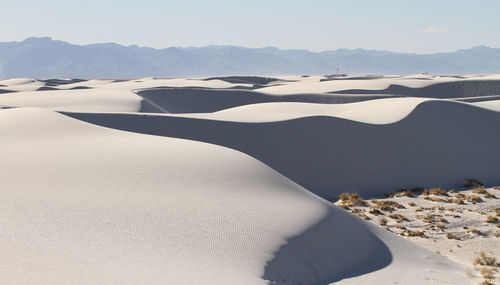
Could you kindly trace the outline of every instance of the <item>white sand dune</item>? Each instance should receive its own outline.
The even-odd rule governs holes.
[[[414,274],[411,280],[425,281],[429,277],[458,284],[464,280],[463,268],[429,252],[425,252],[403,240],[379,232],[358,219],[330,205],[256,160],[235,151],[204,143],[120,132],[89,125],[47,110],[26,108],[0,111],[0,132],[5,136],[0,143],[2,183],[0,214],[2,254],[0,260],[3,271],[0,279],[3,284],[86,284],[90,283],[113,284],[200,284],[257,284],[269,280],[282,284],[331,282],[387,267],[373,277],[409,281],[407,274],[394,274],[391,268],[408,270]],[[408,265],[400,263],[386,267],[393,259],[410,261],[402,252],[419,252]],[[440,271],[429,270],[429,263]],[[372,280],[371,274],[362,278]]]
[[[467,177],[474,177],[492,185],[500,182],[497,171],[500,167],[500,153],[497,148],[500,143],[500,113],[464,103],[434,100],[421,102],[417,99],[397,100],[403,105],[393,104],[389,101],[385,103],[389,107],[394,106],[394,112],[383,115],[367,111],[369,108],[354,109],[350,114],[348,109],[339,113],[367,122],[371,119],[378,123],[399,117],[404,119],[389,124],[375,125],[325,115],[305,117],[280,121],[258,123],[254,122],[222,121],[224,114],[214,113],[215,119],[192,118],[188,116],[122,114],[70,113],[72,117],[103,126],[142,133],[196,140],[229,147],[246,153],[258,159],[314,193],[330,200],[347,191],[359,192],[365,196],[378,195],[404,187],[459,187]],[[256,105],[251,112],[256,118],[261,116]],[[404,117],[410,106],[416,106],[408,116]],[[375,103],[374,110],[383,104]],[[228,109],[229,117],[236,116]],[[370,104],[375,101],[353,105]]]
[[[474,281],[466,276],[466,268],[369,223],[327,202],[342,192],[357,191],[366,197],[406,187],[455,187],[471,176],[488,184],[499,184],[500,154],[500,110],[496,94],[499,76],[444,76],[414,75],[364,79],[352,78],[325,81],[323,76],[307,77],[293,76],[270,78],[233,77],[229,78],[86,80],[56,80],[9,79],[0,81],[0,89],[16,91],[0,94],[0,244],[0,284],[329,284],[469,284]],[[407,94],[389,94],[397,84]],[[472,101],[458,102],[448,98]]]

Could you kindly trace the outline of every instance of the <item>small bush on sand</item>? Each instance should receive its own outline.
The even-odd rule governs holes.
[[[495,278],[493,271],[491,268],[482,268],[481,267],[480,272],[483,278],[487,280],[491,280]]]
[[[357,193],[349,193],[345,192],[345,193],[340,194],[339,199],[343,205],[344,204],[345,204],[349,206],[367,206],[367,204],[365,200],[360,197]]]
[[[433,188],[429,190],[429,192],[431,195],[435,195],[448,196],[447,191],[445,189],[439,188]]]
[[[412,198],[415,197],[413,193],[405,189],[401,189],[397,191],[395,195],[397,197],[408,197]]]
[[[376,200],[372,202],[375,204],[375,208],[376,208],[383,211],[392,211],[396,208],[405,208],[403,205],[397,202],[389,200],[385,201],[376,201]]]
[[[406,236],[409,237],[417,237],[426,238],[425,233],[424,231],[413,231],[409,230],[407,231],[406,232]]]
[[[484,197],[487,198],[497,199],[496,195],[492,194],[488,192],[484,194]]]
[[[463,198],[456,198],[452,201],[455,203],[461,205],[465,204],[465,199]]]
[[[365,214],[363,213],[358,213],[357,215],[362,218],[366,220],[371,220],[371,218]]]
[[[467,179],[466,178],[466,183],[464,185],[465,188],[471,188],[483,186],[485,185],[481,182],[475,179],[471,178]]]
[[[408,221],[408,219],[404,216],[400,214],[392,214],[387,217],[389,217],[395,220],[399,223],[403,221]]]
[[[408,205],[411,206],[416,206],[416,204],[412,202],[409,202]]]
[[[495,257],[488,257],[484,251],[481,251],[477,257],[473,260],[473,264],[475,265],[490,266],[497,266],[499,265]]]
[[[457,236],[451,233],[449,233],[445,236],[449,239],[452,239],[461,240],[460,237]]]
[[[383,214],[380,210],[373,208],[371,208],[368,213],[369,213],[376,216],[380,215],[384,215]]]
[[[486,189],[483,187],[476,187],[478,188],[474,188],[472,191],[472,193],[480,194],[484,194],[487,193]]]
[[[379,219],[379,224],[380,226],[384,226],[387,225],[388,220],[384,217],[383,217]]]
[[[499,222],[499,219],[497,217],[493,216],[488,216],[486,220],[486,223],[495,223],[495,224]]]
[[[471,196],[467,196],[466,199],[469,202],[473,204],[475,204],[479,202],[480,202],[484,201],[479,197],[474,195],[469,195]]]

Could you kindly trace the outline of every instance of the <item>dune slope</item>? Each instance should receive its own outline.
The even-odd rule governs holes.
[[[314,193],[331,200],[343,191],[354,191],[366,195],[379,194],[405,187],[455,187],[461,185],[465,178],[474,177],[488,184],[499,183],[496,169],[500,169],[500,153],[496,150],[500,144],[500,113],[466,104],[447,101],[426,101],[419,104],[406,118],[391,124],[376,125],[327,116],[303,117],[282,121],[255,123],[226,121],[162,115],[104,114],[70,113],[72,117],[96,124],[128,131],[203,141],[232,148],[253,156]]]

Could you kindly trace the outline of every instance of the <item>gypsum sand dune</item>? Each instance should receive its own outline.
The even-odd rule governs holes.
[[[2,183],[0,214],[2,253],[0,263],[5,270],[0,277],[1,283],[18,284],[48,283],[161,284],[169,283],[196,284],[265,284],[265,280],[280,284],[321,284],[362,275],[363,280],[377,281],[381,284],[391,280],[424,282],[430,278],[457,284],[468,283],[461,267],[439,256],[377,229],[325,202],[256,160],[233,150],[199,142],[135,134],[96,127],[47,110],[28,108],[0,110],[0,130],[4,136],[0,143]]]
[[[283,121],[256,123],[223,121],[164,115],[75,113],[65,113],[71,117],[102,126],[134,132],[196,140],[233,148],[256,158],[312,192],[328,200],[335,198],[342,192],[357,192],[364,196],[377,195],[400,188],[425,187],[455,187],[468,177],[474,177],[488,184],[499,184],[497,169],[500,169],[500,154],[497,150],[500,143],[500,113],[462,103],[447,101],[427,101],[420,104],[405,118],[392,124],[374,125],[328,116],[305,117]]]
[[[136,94],[158,107],[159,111],[169,113],[204,113],[215,112],[226,109],[251,104],[273,102],[300,102],[330,104],[347,103],[392,97],[394,96],[374,95],[348,95],[326,94],[307,94],[277,95],[267,94],[255,91],[232,89],[215,89],[192,87],[175,88],[167,87],[158,87],[149,89],[139,90],[135,90]]]
[[[417,97],[446,98],[477,97],[483,96],[500,95],[500,81],[496,80],[462,80],[464,81],[442,82],[436,83],[428,86],[417,88],[408,87],[396,84],[392,84],[385,89],[381,90],[354,89],[346,90],[339,90],[332,93],[337,94],[378,94],[395,95]]]

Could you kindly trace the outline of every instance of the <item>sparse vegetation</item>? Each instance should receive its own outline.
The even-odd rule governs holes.
[[[356,193],[349,193],[345,192],[345,193],[340,194],[339,199],[340,200],[342,204],[344,204],[348,206],[367,206],[367,202]]]
[[[411,206],[415,206],[417,205],[413,202],[409,202],[408,205]]]
[[[486,194],[487,192],[485,188],[483,187],[476,187],[478,188],[474,188],[472,191],[472,193],[479,194]]]
[[[429,192],[431,195],[435,195],[448,196],[447,191],[445,189],[439,188],[433,188],[429,190]]]
[[[449,239],[452,239],[461,240],[461,238],[451,233],[447,233],[446,237]]]
[[[471,196],[467,196],[466,199],[469,202],[473,204],[475,204],[479,202],[480,202],[484,201],[479,197],[474,195],[469,195]]]
[[[401,204],[397,202],[389,200],[385,201],[373,201],[374,205],[375,203],[375,208],[380,210],[383,211],[394,211],[395,208],[403,208],[405,207]]]
[[[384,215],[383,214],[380,210],[373,208],[371,208],[368,213],[369,213],[376,216],[380,215]]]
[[[484,251],[481,251],[479,255],[473,260],[473,264],[475,265],[490,266],[497,266],[499,265],[495,257],[488,257]]]
[[[387,217],[389,217],[395,220],[399,223],[403,221],[408,221],[408,219],[404,216],[400,214],[391,214]]]
[[[499,219],[497,217],[493,216],[488,216],[486,220],[486,223],[495,223],[495,224],[499,222]]]
[[[409,230],[407,231],[406,232],[406,236],[409,237],[415,237],[426,238],[425,233],[424,231],[413,231]]]
[[[379,225],[382,226],[386,226],[388,221],[387,218],[383,217],[379,219]]]
[[[464,185],[465,188],[471,188],[484,186],[485,185],[481,182],[477,180],[472,178],[468,178],[467,180],[466,178],[466,183]]]

